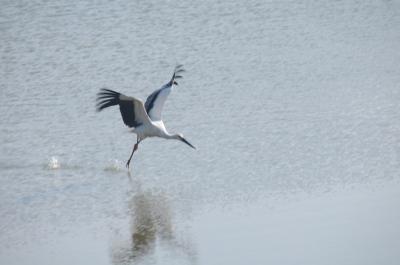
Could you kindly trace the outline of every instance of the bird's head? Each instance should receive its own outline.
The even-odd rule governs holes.
[[[179,133],[181,134],[176,134],[176,139],[181,141],[190,146],[191,148],[196,149],[196,147],[195,147],[184,138],[183,134]]]

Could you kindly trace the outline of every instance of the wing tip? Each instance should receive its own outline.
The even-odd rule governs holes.
[[[119,99],[120,93],[117,92],[106,88],[101,88],[99,92],[97,93],[96,104],[96,111],[99,112],[103,110],[103,109],[111,106],[116,105],[119,103]]]

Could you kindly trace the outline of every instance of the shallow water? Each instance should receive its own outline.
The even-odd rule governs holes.
[[[198,3],[163,1],[122,1],[73,2],[67,1],[2,1],[0,12],[0,113],[0,243],[0,264],[223,264],[266,263],[293,264],[297,260],[310,264],[345,264],[342,257],[348,257],[349,264],[397,264],[400,230],[394,225],[398,219],[399,199],[400,71],[398,64],[400,57],[400,3],[396,1],[269,1],[225,2],[203,1]],[[95,113],[95,96],[100,87],[107,87],[143,99],[168,80],[176,63],[184,64],[187,72],[166,103],[163,117],[170,132],[182,132],[199,150],[195,151],[178,142],[153,139],[143,141],[134,157],[131,174],[123,167],[136,138],[123,125],[117,108]],[[356,230],[354,238],[346,236]]]

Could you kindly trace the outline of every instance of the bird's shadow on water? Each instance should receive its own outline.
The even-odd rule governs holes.
[[[182,231],[178,224],[174,218],[174,211],[170,199],[162,191],[158,192],[154,192],[143,189],[142,185],[139,179],[127,172],[131,190],[128,205],[128,209],[130,221],[129,234],[129,242],[118,246],[112,245],[111,254],[113,264],[136,264],[142,261],[151,260],[155,259],[155,253],[160,246],[170,252],[170,254],[185,258],[189,264],[196,264],[196,253],[191,240],[185,240],[175,234],[177,230]]]

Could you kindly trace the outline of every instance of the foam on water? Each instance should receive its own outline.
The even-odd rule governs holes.
[[[105,168],[104,167],[104,171],[117,172],[121,171],[125,169],[125,166],[123,162],[119,160],[115,159],[111,160],[109,160]]]
[[[49,161],[47,165],[47,168],[53,170],[60,169],[60,165],[61,166],[58,158],[53,156]]]

